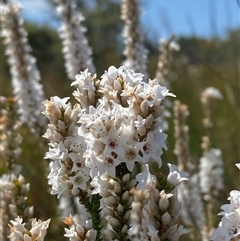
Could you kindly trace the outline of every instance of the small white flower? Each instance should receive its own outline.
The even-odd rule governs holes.
[[[221,206],[221,209],[224,210],[217,215],[223,215],[228,214],[240,208],[240,191],[234,190],[230,192],[230,196],[229,196],[228,200],[230,200],[230,204],[225,204]]]
[[[156,182],[156,177],[150,173],[148,164],[145,164],[144,166],[144,170],[143,172],[136,175],[136,179],[138,182],[138,184],[136,188],[137,190],[141,190],[150,189],[154,186],[155,186]]]
[[[178,241],[181,235],[182,236],[184,234],[188,233],[188,232],[182,225],[178,226],[176,223],[175,225],[171,225],[166,231],[166,233],[165,231],[167,238],[168,236],[170,240],[173,241]]]
[[[67,148],[65,148],[64,144],[61,142],[60,142],[57,147],[58,148],[54,148],[48,149],[50,150],[46,153],[45,158],[46,159],[51,159],[56,161],[59,160],[65,160],[67,157],[68,152]]]
[[[160,100],[164,99],[164,95],[162,93],[163,88],[166,88],[164,87],[159,86],[161,85],[156,85],[152,87],[148,84],[147,83],[143,83],[143,88],[144,92],[137,94],[140,96],[146,101],[149,107],[151,107],[157,103],[158,105]]]
[[[71,145],[70,143],[70,148],[73,152],[78,153],[78,152],[86,150],[86,145],[84,139],[85,141],[84,137],[83,137],[79,135],[78,135],[75,137],[70,136],[66,138],[66,141],[70,141]]]
[[[135,146],[137,145],[124,145],[123,147],[125,152],[124,159],[123,157],[123,162],[125,162],[127,167],[130,172],[133,170],[135,163],[136,162],[142,163],[143,162],[143,158],[139,155],[139,149]]]
[[[170,173],[169,174],[167,178],[168,181],[171,185],[176,186],[182,182],[184,180],[188,180],[188,174],[185,172],[183,172],[179,171],[178,167],[176,165],[168,163],[167,165],[168,165]]]
[[[109,189],[110,184],[111,186],[110,179],[111,178],[107,172],[101,175],[102,176],[97,176],[93,177],[91,184],[92,187],[94,187],[93,191],[92,189],[92,194],[98,194],[102,195],[101,194],[108,191]]]
[[[123,144],[127,143],[128,137],[126,137],[119,135],[117,129],[113,126],[108,133],[108,135],[109,136],[100,138],[101,141],[105,144],[106,144],[103,154],[105,156],[110,154],[113,152],[117,154],[122,157],[124,156],[124,153]]]
[[[70,176],[70,183],[71,181],[73,185],[73,189],[75,189],[79,188],[83,190],[86,190],[87,186],[86,187],[86,182],[90,179],[89,175],[87,175],[81,170],[79,170],[76,175],[72,176]]]
[[[151,158],[159,164],[159,168],[161,166],[162,162],[160,156],[162,153],[162,148],[167,149],[165,142],[165,140],[167,136],[166,134],[159,132],[154,136],[153,132],[149,132],[145,141],[137,143],[137,146],[141,152],[143,157],[143,163],[147,163],[150,159]]]
[[[106,171],[110,176],[115,177],[116,173],[116,166],[118,166],[119,165],[121,161],[110,154],[111,155],[100,155],[96,157],[92,156],[92,171],[94,171],[93,168],[94,165],[97,170],[97,174],[100,175],[104,174]]]
[[[231,213],[223,217],[221,222],[218,228],[214,230],[213,235],[212,233],[211,241],[224,241],[235,240],[239,240],[240,236],[240,208],[238,208],[238,209]]]
[[[24,226],[26,225],[21,222],[23,221],[22,218],[18,217],[14,220],[16,221],[12,220],[9,222],[13,225],[10,225],[11,233],[10,237],[11,240],[21,241],[24,240],[32,240],[43,241],[46,234],[46,231],[49,226],[50,220],[49,218],[47,221],[36,220],[35,218],[32,222],[31,227],[32,228],[28,231]],[[13,239],[11,239],[11,238],[15,238]]]

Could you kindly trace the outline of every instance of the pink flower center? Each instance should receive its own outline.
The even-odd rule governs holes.
[[[114,165],[114,161],[113,158],[109,157],[106,157],[104,162],[108,167]]]
[[[81,162],[77,162],[76,165],[77,167],[81,168],[82,167],[82,163]]]
[[[146,99],[149,101],[153,101],[155,96],[156,95],[153,95],[150,93],[146,95]]]
[[[147,154],[151,151],[150,146],[150,144],[146,143],[143,147],[144,152]]]
[[[115,140],[109,139],[109,146],[114,149],[115,148],[118,146],[117,141]]]

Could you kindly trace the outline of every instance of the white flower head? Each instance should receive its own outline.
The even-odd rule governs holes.
[[[133,170],[135,163],[136,162],[142,163],[143,162],[143,158],[139,155],[139,149],[135,146],[137,145],[126,145],[128,144],[124,145],[125,157],[124,155],[123,162],[127,163],[126,164],[127,168],[130,172]]]
[[[168,165],[170,173],[169,174],[167,178],[168,181],[171,185],[176,186],[182,182],[184,180],[188,180],[188,174],[185,172],[183,172],[179,171],[178,167],[176,165],[168,163],[167,165]]]

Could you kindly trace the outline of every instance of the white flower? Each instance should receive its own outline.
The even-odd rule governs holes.
[[[184,180],[188,180],[188,174],[185,172],[183,172],[179,171],[178,167],[176,165],[168,163],[167,165],[168,165],[170,173],[169,174],[167,178],[168,181],[171,185],[176,186],[182,182]]]
[[[240,163],[236,163],[235,165],[240,169]]]
[[[53,96],[55,97],[51,97],[50,99],[57,107],[66,109],[70,104],[69,102],[67,105],[67,101],[71,98],[69,97],[62,98],[62,99],[57,96]]]
[[[113,189],[113,186],[111,182],[110,183],[111,176],[106,172],[100,176],[97,176],[93,177],[92,182],[90,183],[92,187],[94,187],[93,191],[92,189],[92,194],[100,194],[102,196],[109,191],[112,186]]]
[[[134,122],[135,126],[137,129],[138,133],[142,136],[146,133],[146,128],[144,124],[145,124],[146,118],[145,120],[142,116],[138,115],[137,118],[136,122],[135,120]]]
[[[49,219],[46,221],[37,220],[35,219],[32,221],[31,228],[29,231],[24,227],[26,225],[21,222],[23,221],[22,218],[18,217],[14,220],[16,221],[12,220],[10,221],[12,225],[10,225],[11,232],[10,237],[11,240],[22,241],[22,240],[31,241],[31,240],[44,241],[44,240],[46,233],[47,228],[49,227],[50,219]]]
[[[131,144],[127,144],[123,146],[125,154],[123,159],[122,159],[126,164],[127,167],[130,172],[133,170],[136,161],[137,162],[141,163],[143,162],[143,158],[139,155],[139,150],[136,145]]]
[[[90,169],[85,165],[85,157],[84,159],[83,154],[82,152],[77,154],[73,152],[69,153],[68,155],[71,159],[73,162],[73,164],[72,171],[76,171],[81,170],[86,174],[89,174]]]
[[[108,135],[109,136],[100,138],[101,141],[105,144],[106,144],[105,147],[103,154],[105,156],[110,154],[113,152],[117,154],[122,157],[124,156],[124,153],[123,144],[127,143],[128,137],[126,137],[119,135],[117,129],[113,126],[108,133]]]
[[[161,100],[165,98],[165,96],[174,96],[173,94],[169,93],[168,89],[157,84],[152,87],[152,86],[146,83],[143,83],[143,90],[144,92],[137,94],[140,96],[145,100],[149,107],[151,107],[155,105],[159,105]]]
[[[65,228],[64,227],[65,232],[64,237],[66,237],[71,238],[68,240],[80,241],[82,240],[78,235],[76,231],[76,229],[74,225],[72,225],[69,229]]]
[[[57,147],[58,148],[50,148],[48,152],[46,153],[45,158],[46,159],[59,160],[65,160],[67,158],[68,150],[64,145],[63,142],[60,142]]]
[[[221,222],[218,228],[214,230],[213,235],[212,233],[211,241],[224,241],[235,240],[239,240],[240,236],[240,208],[238,208],[238,209],[231,213],[223,217]]]
[[[73,189],[77,189],[79,188],[83,190],[86,190],[87,189],[86,182],[90,179],[89,175],[87,175],[81,170],[79,170],[76,175],[72,176],[69,177],[70,181],[73,185]],[[72,191],[75,192],[75,191],[76,190]]]
[[[161,166],[162,162],[160,156],[162,153],[162,148],[167,149],[165,142],[167,135],[163,133],[159,132],[154,136],[153,132],[149,132],[145,141],[137,143],[137,146],[141,152],[143,157],[143,163],[147,163],[150,159],[151,158],[159,164],[159,168]]]
[[[155,186],[156,182],[156,177],[149,172],[149,168],[148,164],[145,164],[144,166],[144,170],[143,172],[136,175],[136,180],[138,181],[137,190],[141,190],[150,189]]]
[[[115,177],[116,173],[116,166],[118,166],[119,165],[121,161],[110,154],[111,155],[100,155],[96,157],[92,156],[92,164],[97,170],[97,175],[101,175],[107,172],[110,176]],[[92,172],[94,172],[93,167],[92,168]],[[94,173],[91,175],[93,175]]]
[[[175,225],[171,225],[166,231],[165,234],[169,239],[171,241],[178,241],[181,235],[182,236],[184,234],[188,233],[188,232],[181,224],[179,227],[176,223]]]
[[[105,85],[107,83],[111,86],[116,78],[120,75],[121,75],[121,73],[120,69],[118,69],[114,66],[110,66],[106,72],[105,70],[105,73],[101,76],[102,80],[101,82],[102,86],[103,84]]]
[[[210,197],[211,193],[215,194],[216,192],[224,188],[223,181],[223,173],[224,171],[223,166],[223,162],[221,156],[221,151],[218,149],[212,148],[209,150],[205,151],[203,157],[200,158],[200,163],[199,167],[200,171],[199,171],[201,191],[205,194],[203,198],[207,199]]]
[[[156,229],[153,225],[149,224],[147,224],[148,232],[148,234],[151,238],[151,240],[158,241],[160,241],[160,239],[158,235],[159,231],[159,230]]]
[[[75,137],[70,136],[66,138],[66,141],[70,141],[71,145],[70,143],[70,148],[73,152],[77,153],[81,151],[85,151],[86,150],[86,146],[85,139],[83,136],[78,135]]]
[[[228,214],[240,208],[240,191],[234,190],[230,192],[230,196],[229,196],[228,200],[230,200],[230,204],[226,204],[221,206],[221,209],[224,210],[217,215],[223,215]]]

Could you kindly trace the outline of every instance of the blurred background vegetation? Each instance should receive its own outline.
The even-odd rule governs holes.
[[[221,194],[219,201],[219,206],[226,202],[229,192],[233,189],[240,188],[239,172],[234,164],[240,161],[240,108],[239,69],[240,65],[239,54],[240,33],[239,29],[229,30],[226,38],[201,39],[194,36],[190,37],[184,37],[178,36],[176,40],[180,46],[181,50],[173,54],[172,70],[169,75],[170,89],[181,102],[188,105],[190,113],[187,123],[190,128],[190,153],[198,159],[202,155],[201,144],[201,137],[207,133],[203,127],[202,122],[204,115],[200,99],[201,92],[207,87],[213,86],[219,89],[223,95],[225,99],[215,101],[212,107],[214,124],[212,138],[213,147],[219,148],[222,152],[225,168],[224,182],[226,187]],[[97,0],[91,7],[84,1],[79,1],[79,6],[86,19],[84,24],[87,28],[87,34],[92,51],[98,77],[111,65],[120,66],[123,59],[122,51],[123,45],[121,34],[123,26],[123,22],[119,20],[120,12],[120,5],[116,1],[104,0]],[[61,51],[62,46],[56,29],[46,26],[37,26],[30,22],[26,22],[25,27],[28,32],[29,42],[33,50],[33,55],[37,60],[37,65],[40,70],[46,98],[57,95],[61,98],[72,95],[73,88],[69,86],[71,82],[66,76],[63,57]],[[24,125],[21,129],[21,133],[24,138],[21,147],[23,151],[18,161],[23,167],[23,174],[27,181],[31,183],[30,203],[35,207],[35,216],[42,219],[57,218],[56,209],[57,202],[56,197],[50,195],[46,177],[48,161],[44,160],[44,148],[38,146],[38,142]],[[150,39],[146,33],[147,31],[143,29],[145,45],[149,50],[149,70],[150,78],[154,78],[158,59],[158,39]],[[4,53],[4,46],[1,38],[1,95],[12,96],[11,80],[8,67]],[[169,119],[168,144],[168,150],[164,154],[162,158],[164,162],[176,163],[176,158],[173,153],[174,146],[173,127],[172,119]],[[63,240],[61,223],[57,225],[51,225],[46,241],[55,240]],[[59,232],[59,238],[55,236]]]

